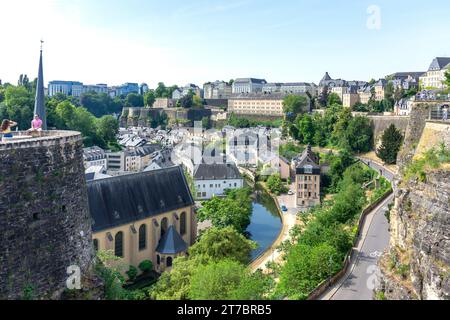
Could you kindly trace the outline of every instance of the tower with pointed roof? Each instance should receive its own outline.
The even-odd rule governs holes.
[[[40,56],[38,74],[36,92],[34,111],[35,112],[33,113],[38,115],[42,121],[42,128],[43,130],[47,130],[46,112],[45,107],[44,83],[43,74],[42,51],[42,46],[43,42],[41,39],[41,43]]]

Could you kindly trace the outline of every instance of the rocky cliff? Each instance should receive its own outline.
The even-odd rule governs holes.
[[[404,145],[398,159],[399,173],[394,182],[395,202],[390,214],[390,226],[391,236],[389,250],[380,261],[381,279],[379,290],[386,299],[449,299],[450,295],[450,214],[449,210],[450,198],[450,164],[442,163],[436,168],[428,168],[426,165],[422,176],[409,176],[404,173],[413,160],[421,158],[424,152],[433,147],[437,148],[442,142],[448,149],[450,145],[450,124],[429,122],[425,121],[429,106],[417,104],[413,110],[410,123],[406,133]]]

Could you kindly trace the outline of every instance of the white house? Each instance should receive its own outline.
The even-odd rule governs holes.
[[[224,195],[226,189],[233,189],[242,188],[244,184],[244,181],[236,165],[223,163],[216,163],[214,164],[200,164],[195,167],[194,174],[194,183],[196,190],[196,199],[203,200],[210,199],[214,196],[220,196]]]
[[[95,146],[91,147],[85,148],[83,150],[83,157],[85,169],[92,167],[96,166],[95,167],[99,166],[107,168],[107,156],[105,151],[99,147]]]

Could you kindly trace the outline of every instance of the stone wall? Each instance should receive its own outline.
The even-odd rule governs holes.
[[[404,135],[407,129],[409,121],[409,117],[405,116],[374,116],[368,115],[367,117],[373,121],[374,127],[374,140],[376,145],[380,140],[382,135],[387,128],[393,123]]]
[[[431,104],[416,103],[413,107],[403,146],[398,157],[399,174],[395,177],[393,185],[395,197],[395,201],[390,216],[390,230],[391,234],[389,250],[380,260],[381,278],[381,283],[378,289],[384,293],[387,299],[401,300],[408,299],[450,299],[450,165],[444,164],[440,168],[426,171],[426,179],[411,178],[407,182],[404,177],[404,170],[410,162],[425,151],[443,142],[448,146],[450,145],[450,124],[427,122]]]
[[[74,265],[80,266],[82,275],[88,274],[93,256],[91,233],[91,223],[88,208],[82,153],[82,141],[79,132],[49,131],[43,133],[44,137],[0,144],[0,299],[41,298],[59,298],[65,288],[67,277],[67,267]]]
[[[127,108],[122,109],[122,114],[119,120],[120,126],[123,127],[135,126],[150,127],[152,119],[159,116],[166,114],[169,120],[186,120],[190,121],[186,124],[193,126],[193,121],[201,121],[203,117],[211,118],[212,113],[211,109],[201,108],[192,108],[188,109],[174,108]]]

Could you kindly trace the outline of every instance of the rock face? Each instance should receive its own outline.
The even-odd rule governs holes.
[[[400,172],[394,181],[395,203],[391,211],[390,222],[391,235],[389,252],[380,260],[381,282],[379,289],[387,299],[403,300],[408,299],[450,299],[450,293],[450,173],[448,165],[443,165],[438,169],[428,170],[424,181],[414,178],[407,181],[402,181],[404,167],[416,156],[417,146],[424,145],[423,140],[429,135],[439,137],[439,141],[450,147],[450,135],[448,129],[450,125],[426,123],[424,116],[429,111],[422,105],[413,110],[410,124],[405,137],[405,143],[399,157],[398,161]],[[437,145],[429,145],[428,148],[432,147]]]
[[[51,131],[42,133],[49,136],[0,145],[0,299],[41,298],[59,298],[66,287],[67,268],[74,265],[79,266],[82,276],[87,276],[93,256],[93,250],[91,236],[91,222],[88,209],[82,154],[82,143],[80,134],[76,132]]]

